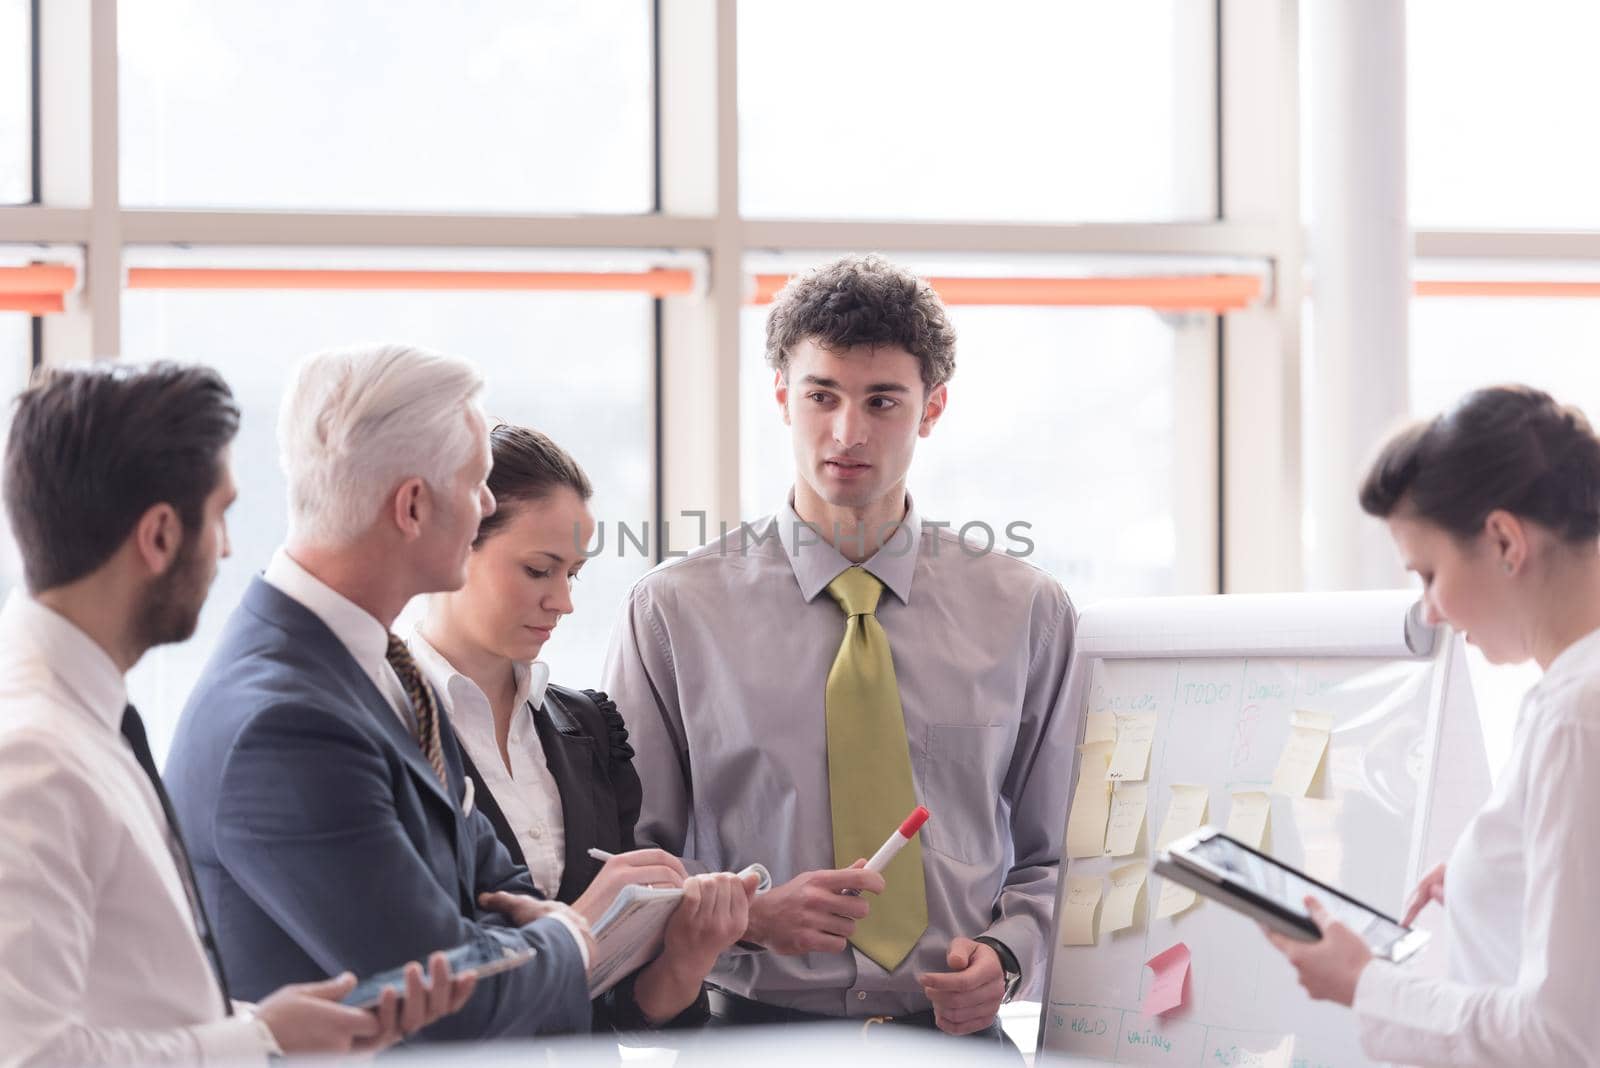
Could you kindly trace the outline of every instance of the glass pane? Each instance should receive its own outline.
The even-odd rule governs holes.
[[[32,367],[32,319],[21,313],[0,313],[0,381],[4,388],[5,407],[0,413],[0,442],[8,441],[13,399],[27,386]],[[7,521],[0,530],[0,599],[22,583],[21,562]]]
[[[1562,401],[1580,406],[1593,421],[1600,420],[1600,301],[1575,299],[1425,298],[1412,301],[1411,406],[1417,415],[1431,415],[1449,406],[1471,389],[1506,382],[1522,382],[1547,391]]]
[[[919,442],[908,485],[924,519],[948,523],[957,530],[968,524],[983,524],[993,533],[996,549],[1010,550],[1057,576],[1080,607],[1100,598],[1175,592],[1177,443],[1174,430],[1176,331],[1154,313],[1139,309],[956,307],[950,310],[958,335],[957,371],[949,387],[949,407],[930,437]],[[765,308],[747,309],[741,335],[741,510],[747,519],[771,513],[787,500],[795,470],[788,430],[772,396],[773,376],[763,359]],[[987,541],[984,526],[973,525],[970,536]]]
[[[143,206],[514,212],[644,212],[652,209],[652,33],[649,0],[612,0],[600,5],[568,0],[483,0],[467,5],[405,0],[330,3],[319,0],[122,0],[119,19],[122,92],[122,186],[124,203]]]
[[[1061,3],[1057,0],[1001,0],[978,7],[962,0],[817,0],[801,5],[757,1],[738,5],[741,202],[745,214],[763,217],[842,217],[1028,221],[1125,221],[1212,217],[1214,206],[1214,5],[1183,0],[1149,0],[1139,4]]]
[[[0,204],[28,203],[32,197],[32,83],[31,4],[28,0],[0,0]]]
[[[1600,181],[1600,140],[1582,131],[1592,129],[1592,101],[1600,96],[1600,68],[1593,60],[1593,42],[1600,37],[1600,6],[1589,0],[1525,0],[1512,11],[1499,0],[1412,0],[1407,4],[1408,116],[1411,220],[1418,227],[1600,228],[1600,199],[1593,194]]]
[[[253,575],[263,568],[286,533],[285,487],[277,457],[275,430],[280,397],[293,362],[310,350],[394,338],[475,360],[489,381],[485,402],[491,419],[520,422],[544,430],[576,457],[596,486],[592,509],[608,530],[605,551],[587,564],[575,592],[577,610],[545,653],[558,683],[596,687],[616,607],[633,581],[653,563],[629,547],[619,556],[615,531],[619,520],[635,530],[653,514],[653,305],[648,297],[624,294],[165,292],[135,290],[124,297],[124,351],[130,359],[175,358],[209,363],[218,368],[232,386],[245,414],[233,455],[240,496],[229,517],[233,556],[222,563],[195,637],[187,643],[154,651],[131,673],[130,691],[149,722],[153,747],[163,755],[179,712],[225,620]]]

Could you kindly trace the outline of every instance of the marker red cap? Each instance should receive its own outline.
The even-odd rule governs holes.
[[[901,837],[909,840],[914,836],[929,817],[929,812],[924,806],[918,805],[906,819],[901,824],[898,833]]]
[[[900,850],[912,840],[929,817],[929,811],[919,804],[865,865],[865,870],[881,873]]]

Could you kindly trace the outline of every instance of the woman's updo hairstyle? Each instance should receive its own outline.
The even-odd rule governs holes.
[[[477,548],[515,514],[514,506],[542,500],[561,487],[571,488],[586,503],[594,493],[589,479],[574,458],[543,433],[529,428],[508,424],[498,424],[490,433],[492,465],[487,484],[497,503],[496,511],[482,520],[472,548]]]
[[[1491,511],[1502,510],[1545,527],[1570,544],[1593,541],[1600,536],[1600,443],[1580,409],[1558,404],[1550,395],[1523,385],[1484,388],[1468,394],[1452,410],[1401,430],[1387,442],[1375,460],[1360,491],[1360,504],[1368,514],[1385,519],[1397,514],[1420,517],[1464,541],[1478,536]]]

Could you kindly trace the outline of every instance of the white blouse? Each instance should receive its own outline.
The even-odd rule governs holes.
[[[1600,1056],[1600,770],[1600,630],[1577,641],[1557,657],[1525,699],[1516,725],[1509,768],[1486,804],[1467,827],[1448,861],[1444,898],[1450,950],[1450,978],[1427,978],[1377,960],[1366,966],[1353,999],[1365,1054],[1373,1059],[1429,1065],[1593,1065]]]
[[[536,710],[542,706],[550,675],[548,665],[538,661],[513,665],[517,682],[516,712],[511,721],[507,749],[512,766],[508,772],[496,739],[493,713],[485,693],[469,678],[458,671],[418,633],[414,631],[407,643],[419,667],[439,695],[456,734],[513,831],[535,884],[550,900],[556,897],[564,871],[565,843],[563,811],[557,783],[549,768],[529,705]]]

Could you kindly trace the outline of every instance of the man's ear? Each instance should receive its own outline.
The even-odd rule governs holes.
[[[433,509],[432,495],[424,478],[414,476],[403,481],[396,489],[392,498],[393,520],[404,540],[410,541],[420,537],[427,524]]]
[[[924,406],[924,410],[919,428],[919,436],[928,437],[945,410],[948,401],[947,386],[942,383],[933,388],[929,393]]]
[[[183,544],[184,528],[181,518],[171,503],[162,502],[152,506],[137,520],[133,533],[133,539],[138,556],[152,576],[160,576],[166,573],[177,559]]]
[[[788,406],[788,398],[789,390],[786,372],[783,368],[775,371],[774,386],[774,395],[778,405],[785,425],[790,425],[790,418]]]

